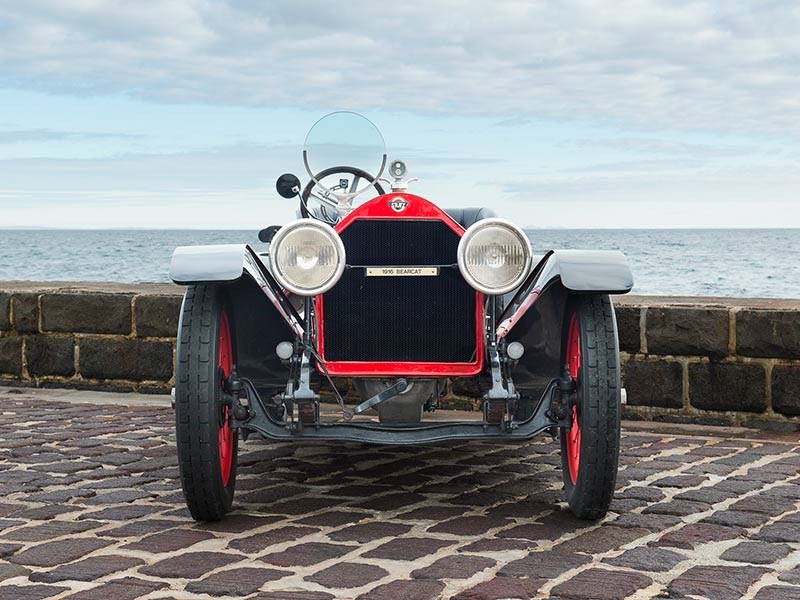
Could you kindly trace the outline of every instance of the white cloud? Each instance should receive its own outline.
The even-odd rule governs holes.
[[[526,224],[545,226],[679,226],[730,225],[797,226],[800,142],[800,8],[785,0],[758,2],[624,0],[620,2],[499,0],[489,3],[446,0],[404,3],[218,0],[29,0],[0,4],[0,91],[7,104],[0,112],[0,224],[96,225],[247,226],[291,217],[295,203],[274,203],[273,178],[285,171],[304,173],[299,161],[303,132],[320,114],[339,107],[366,112],[383,129],[392,156],[406,158],[420,181],[412,190],[447,205],[490,205]]]
[[[506,118],[541,116],[574,119],[602,119],[628,124],[723,131],[744,130],[799,135],[800,97],[800,6],[792,2],[755,2],[631,0],[613,3],[590,0],[571,0],[558,3],[510,0],[487,3],[450,0],[396,3],[277,0],[266,2],[195,0],[149,2],[30,0],[1,7],[0,80],[5,86],[80,94],[125,93],[160,102],[197,102],[318,108],[389,109],[454,114],[491,114]]]

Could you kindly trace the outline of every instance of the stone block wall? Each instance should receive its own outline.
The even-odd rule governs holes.
[[[113,391],[135,391],[147,393],[168,393],[173,383],[174,348],[182,289],[172,285],[78,284],[45,284],[0,282],[0,383],[28,386],[59,387]]]
[[[626,418],[722,425],[740,425],[792,431],[800,430],[800,300],[762,300],[723,298],[627,297],[615,297],[621,350],[623,384],[627,390]],[[173,384],[174,347],[182,288],[172,285],[76,284],[0,282],[0,384],[156,393],[167,393]],[[447,405],[466,409],[474,405],[462,381],[448,387]]]
[[[699,298],[624,297],[616,300],[623,368],[623,381],[627,391],[626,418],[719,425],[738,425],[792,431],[800,430],[800,300]]]

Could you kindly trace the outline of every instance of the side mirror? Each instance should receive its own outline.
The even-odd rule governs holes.
[[[259,231],[258,237],[260,241],[266,243],[270,243],[277,232],[281,226],[277,225],[273,225]]]
[[[277,192],[283,197],[289,199],[295,197],[300,193],[301,183],[297,176],[287,172],[279,177],[276,183]]]

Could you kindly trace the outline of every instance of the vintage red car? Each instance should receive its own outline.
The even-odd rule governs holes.
[[[317,122],[307,136],[303,157],[310,179],[305,188],[294,174],[281,175],[276,188],[283,197],[300,199],[300,219],[263,230],[258,237],[269,247],[242,245],[177,247],[170,266],[173,281],[187,286],[179,322],[175,393],[178,454],[185,500],[195,520],[219,520],[230,510],[236,481],[238,443],[254,431],[272,440],[346,440],[378,444],[421,444],[456,439],[500,439],[510,443],[544,433],[560,436],[565,497],[575,515],[589,520],[604,516],[611,502],[618,465],[621,403],[620,368],[615,312],[609,294],[629,293],[634,282],[626,258],[618,251],[551,250],[534,263],[529,238],[517,225],[479,208],[444,209],[426,198],[409,193],[405,162],[388,159],[381,134],[370,121],[354,113],[337,111]],[[447,378],[468,378],[481,393],[482,412],[451,421],[428,418],[437,407]],[[347,404],[330,381],[332,377],[351,378],[360,402]],[[338,412],[320,411],[320,392],[324,387],[339,401]],[[389,179],[381,179],[387,163]]]

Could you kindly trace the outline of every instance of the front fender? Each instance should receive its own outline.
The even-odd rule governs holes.
[[[267,297],[288,326],[298,337],[302,337],[304,329],[303,321],[290,302],[283,290],[251,247],[245,244],[228,245],[185,246],[176,248],[173,254],[170,269],[170,278],[177,284],[185,285],[214,283],[227,284],[236,282],[246,276],[252,279]]]
[[[626,294],[633,288],[633,277],[627,259],[621,251],[551,250],[539,262],[508,304],[498,320],[497,335],[499,339],[505,337],[547,289],[555,283],[560,283],[568,292],[582,294]]]
[[[253,253],[249,246],[244,244],[222,245],[181,246],[176,248],[173,254],[170,267],[170,277],[176,284],[227,283],[235,281],[243,275],[245,259],[248,253]]]
[[[554,250],[552,254],[557,263],[561,281],[566,289],[575,293],[590,293],[623,294],[630,292],[633,286],[633,277],[626,256],[619,251]]]

